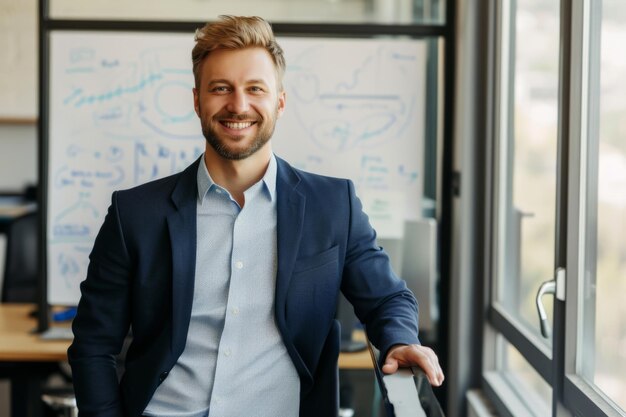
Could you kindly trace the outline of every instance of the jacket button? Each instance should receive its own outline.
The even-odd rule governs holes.
[[[162,372],[159,377],[159,383],[162,383],[167,377],[169,373],[168,371],[164,371],[166,372]]]

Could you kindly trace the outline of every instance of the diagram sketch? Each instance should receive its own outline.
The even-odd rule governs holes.
[[[274,142],[275,151],[301,168],[332,176],[349,178],[353,180],[360,195],[368,194],[368,201],[377,202],[386,199],[397,215],[408,220],[418,218],[421,207],[425,101],[425,76],[426,50],[424,42],[412,40],[306,39],[280,39],[288,61],[284,84],[287,96],[287,105],[284,115],[277,125]],[[381,237],[397,235],[373,219],[373,223]],[[366,207],[366,212],[372,213],[377,207]],[[395,197],[399,193],[406,196],[401,200]],[[397,207],[399,201],[403,201],[404,207]]]
[[[75,304],[79,297],[78,283],[85,278],[89,252],[104,218],[113,191],[130,187],[180,171],[195,160],[204,149],[204,140],[193,106],[192,90],[194,83],[189,53],[193,43],[193,35],[174,35],[126,33],[68,32],[58,31],[51,35],[51,73],[48,181],[48,206],[47,221],[49,300],[58,304]]]
[[[48,296],[50,303],[73,305],[79,300],[79,284],[86,276],[89,253],[106,213],[113,192],[179,172],[199,157],[205,146],[200,124],[193,108],[193,79],[190,54],[194,36],[188,34],[52,31],[51,36],[48,151],[47,251]],[[284,82],[287,95],[286,111],[277,124],[273,144],[275,153],[300,168],[328,175],[352,178],[359,192],[375,194],[364,201],[374,201],[381,218],[393,212],[404,214],[408,210],[396,208],[398,201],[417,207],[421,193],[425,49],[421,41],[280,38],[288,64]],[[408,197],[390,199],[386,197],[399,193]],[[385,235],[385,226],[381,223],[380,235]]]

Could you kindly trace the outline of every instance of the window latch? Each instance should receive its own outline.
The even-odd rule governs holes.
[[[564,302],[565,298],[565,268],[557,268],[555,275],[555,279],[548,281],[542,283],[537,293],[536,300],[536,304],[540,321],[540,329],[541,333],[544,338],[550,338],[551,332],[551,327],[548,321],[547,313],[543,304],[542,297],[547,294],[551,294],[556,295],[556,298]]]

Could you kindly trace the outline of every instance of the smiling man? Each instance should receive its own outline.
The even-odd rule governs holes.
[[[73,328],[76,339],[68,351],[80,416],[281,417],[337,417],[338,407],[337,361],[339,350],[339,329],[334,317],[340,290],[347,297],[385,359],[384,372],[394,372],[400,366],[417,365],[424,369],[432,385],[441,385],[444,376],[433,351],[418,344],[417,303],[403,281],[397,278],[390,267],[388,257],[380,247],[350,181],[325,177],[297,170],[271,152],[271,139],[277,120],[285,110],[286,99],[282,84],[286,61],[268,23],[261,18],[224,16],[198,30],[192,55],[195,84],[192,99],[207,143],[203,156],[181,173],[131,189],[114,193],[108,213],[94,245],[86,279],[81,285],[82,294]],[[134,336],[126,357],[124,376],[118,383],[115,359],[130,328]]]

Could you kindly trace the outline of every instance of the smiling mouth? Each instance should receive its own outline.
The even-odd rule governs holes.
[[[242,130],[251,126],[257,122],[252,121],[246,122],[236,122],[220,121],[221,124],[226,127],[233,130]]]

